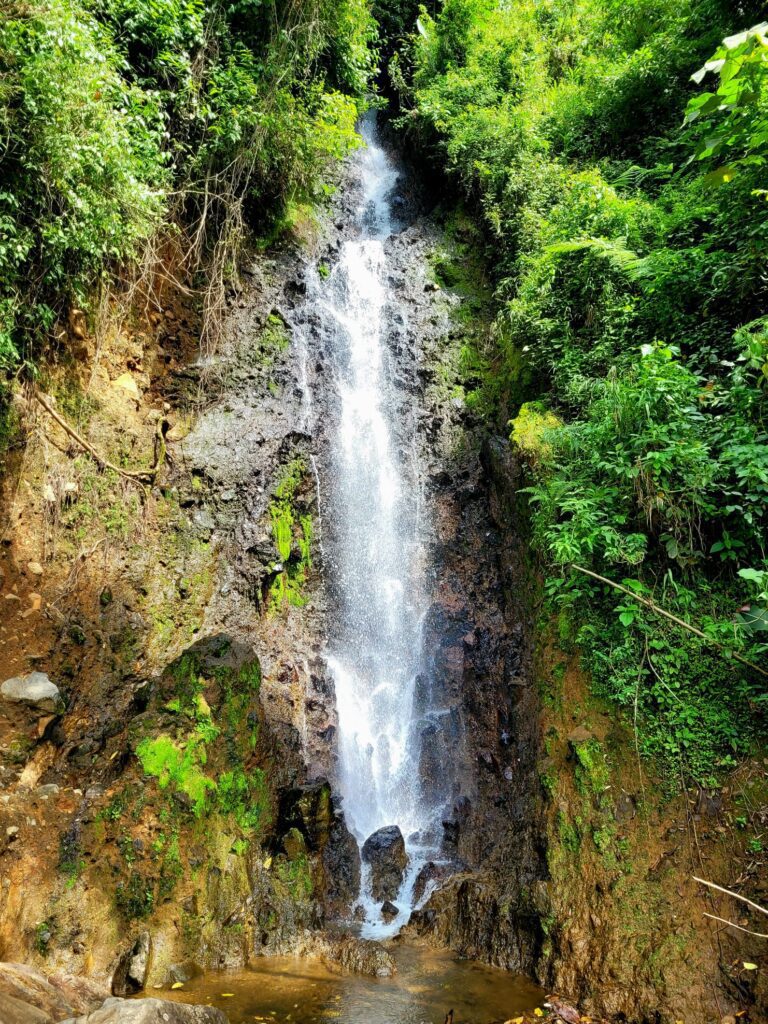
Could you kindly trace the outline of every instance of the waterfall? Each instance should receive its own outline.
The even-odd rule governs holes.
[[[385,242],[395,228],[391,198],[399,175],[396,167],[376,137],[375,117],[368,115],[360,126],[366,145],[357,158],[361,199],[353,227],[356,236],[345,241],[328,279],[312,281],[313,300],[331,356],[335,386],[334,422],[324,425],[330,450],[322,467],[326,529],[323,549],[331,599],[328,662],[334,680],[338,717],[338,785],[348,825],[360,844],[381,827],[398,825],[405,839],[410,864],[396,902],[399,916],[386,926],[369,892],[365,868],[361,901],[367,914],[362,934],[379,937],[396,932],[409,917],[414,879],[426,859],[438,857],[434,835],[440,818],[420,780],[420,747],[415,698],[422,653],[421,627],[425,609],[424,552],[418,523],[422,500],[414,428],[403,421],[392,353],[387,345],[388,267]]]

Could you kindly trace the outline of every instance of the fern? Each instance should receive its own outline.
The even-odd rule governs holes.
[[[652,276],[650,265],[646,259],[638,256],[635,252],[627,248],[624,239],[587,238],[551,244],[545,250],[549,255],[557,256],[581,252],[589,252],[599,258],[606,260],[612,268],[632,282],[641,284]]]

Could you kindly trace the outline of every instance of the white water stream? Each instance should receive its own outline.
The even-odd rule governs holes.
[[[356,219],[357,236],[345,242],[329,278],[310,282],[332,353],[338,400],[338,421],[332,425],[325,514],[331,527],[324,552],[334,597],[328,663],[334,677],[338,716],[339,776],[337,781],[347,822],[359,843],[384,826],[398,825],[405,839],[410,864],[396,902],[399,916],[387,925],[371,896],[364,864],[361,900],[367,914],[362,934],[378,938],[397,932],[410,915],[415,877],[425,861],[439,857],[434,838],[437,810],[423,790],[419,772],[420,744],[414,701],[417,676],[422,658],[421,625],[425,610],[424,553],[419,538],[420,487],[414,454],[415,440],[397,411],[404,395],[395,387],[391,352],[387,346],[388,272],[386,241],[393,229],[391,198],[399,173],[376,137],[374,118],[367,118],[361,127],[366,146],[358,158],[362,196]]]

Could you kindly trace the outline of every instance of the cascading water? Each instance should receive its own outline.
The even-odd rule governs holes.
[[[324,427],[331,447],[324,469],[325,513],[329,525],[323,550],[335,606],[327,660],[334,679],[338,717],[339,777],[337,781],[349,827],[361,844],[381,827],[398,825],[405,839],[409,865],[396,901],[398,916],[385,925],[364,867],[361,900],[367,914],[362,934],[379,937],[396,932],[408,918],[415,876],[426,860],[439,856],[433,838],[439,811],[421,782],[419,730],[415,705],[417,678],[422,659],[421,628],[425,608],[424,553],[420,537],[420,485],[414,457],[415,439],[398,410],[404,397],[395,384],[396,369],[387,342],[388,268],[386,241],[393,230],[392,196],[399,172],[376,139],[375,120],[370,116],[361,125],[366,147],[358,158],[362,196],[356,219],[357,237],[345,242],[329,279],[308,282],[331,354],[338,398],[336,424]]]

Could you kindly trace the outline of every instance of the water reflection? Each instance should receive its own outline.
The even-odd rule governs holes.
[[[543,995],[528,979],[470,961],[458,960],[450,953],[403,946],[395,952],[399,972],[395,977],[378,979],[332,972],[319,962],[287,957],[266,958],[248,971],[210,973],[188,982],[182,990],[146,993],[176,1000],[215,1006],[224,1011],[232,1024],[259,1022],[288,1022],[292,1024],[321,1024],[331,1020],[344,1024],[442,1024],[448,1010],[454,1009],[454,1024],[490,1024],[509,1020],[540,1005]]]

